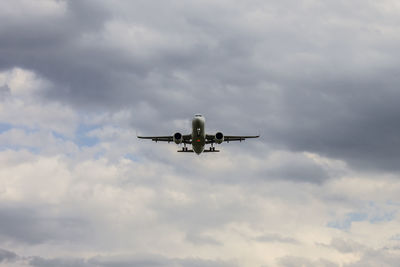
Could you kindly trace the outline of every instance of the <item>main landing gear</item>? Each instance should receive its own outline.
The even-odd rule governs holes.
[[[214,143],[211,143],[211,148],[210,146],[209,151],[215,151]]]
[[[182,144],[184,145],[182,148],[183,153],[184,152],[188,151],[188,148],[186,147],[186,143]]]

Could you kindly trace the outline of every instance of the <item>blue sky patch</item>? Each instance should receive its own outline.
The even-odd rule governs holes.
[[[67,141],[68,139],[67,137],[62,134],[55,131],[51,131],[52,135],[57,139],[61,139],[63,141]]]
[[[391,240],[400,241],[400,234],[397,234],[393,236],[389,239]]]
[[[9,130],[13,128],[12,124],[6,123],[4,123],[0,122],[0,134]]]
[[[327,226],[333,228],[344,230],[350,229],[352,222],[367,221],[372,224],[382,222],[392,221],[395,218],[397,211],[393,210],[389,211],[385,211],[379,208],[374,202],[369,202],[366,212],[352,212],[346,214],[344,219],[340,220],[332,221],[328,222]]]
[[[99,143],[99,139],[96,137],[94,137],[88,136],[88,133],[93,130],[99,128],[99,126],[97,125],[90,125],[80,124],[75,134],[75,138],[74,142],[80,147],[85,147],[83,146],[90,147],[91,147]]]
[[[132,154],[128,153],[124,155],[124,158],[128,159],[134,162],[139,162],[139,157],[136,156]]]
[[[359,213],[353,212],[355,213],[350,213],[346,214],[345,218],[342,220],[328,222],[327,226],[331,228],[334,228],[342,230],[348,230],[351,226],[352,222],[355,222],[364,221],[368,219],[368,214],[366,213]]]

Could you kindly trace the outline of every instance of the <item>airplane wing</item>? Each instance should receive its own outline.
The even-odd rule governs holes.
[[[244,141],[245,139],[252,138],[257,138],[261,135],[251,136],[225,136],[224,134],[224,139],[223,141],[228,143],[232,141]],[[208,135],[207,133],[206,137],[207,141],[205,142],[208,144],[215,143],[215,135]]]
[[[137,136],[137,138],[144,139],[151,139],[152,141],[159,142],[159,141],[166,142],[173,142],[173,136]],[[192,135],[182,135],[183,139],[182,143],[185,143],[190,144],[191,136]]]

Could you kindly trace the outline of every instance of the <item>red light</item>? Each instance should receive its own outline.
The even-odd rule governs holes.
[[[197,142],[201,142],[201,140],[199,139],[197,139]]]

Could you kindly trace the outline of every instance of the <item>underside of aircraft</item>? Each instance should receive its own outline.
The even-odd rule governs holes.
[[[138,138],[143,139],[150,139],[156,142],[173,142],[177,144],[183,144],[182,150],[178,150],[178,152],[184,152],[200,154],[203,152],[218,152],[220,151],[215,149],[215,144],[220,144],[224,142],[228,143],[232,141],[243,141],[249,138],[258,138],[260,135],[248,136],[241,136],[225,135],[221,132],[217,132],[216,134],[205,134],[205,118],[200,114],[196,114],[192,120],[192,133],[184,135],[179,132],[177,132],[171,136],[137,136]],[[209,144],[210,145],[210,149],[205,149],[205,146]],[[192,145],[192,149],[188,149],[187,145]]]

